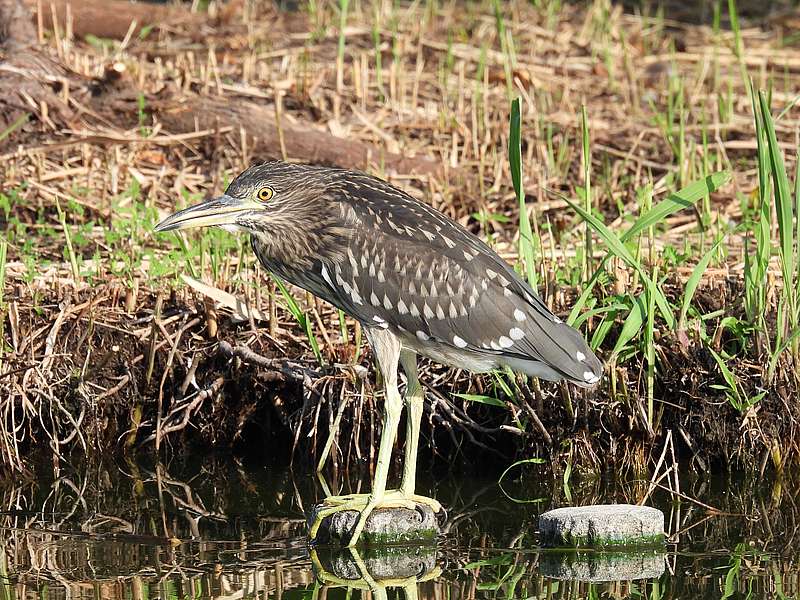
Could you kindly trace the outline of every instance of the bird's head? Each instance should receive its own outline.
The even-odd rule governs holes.
[[[216,226],[231,231],[244,231],[256,235],[279,231],[285,226],[296,225],[301,216],[313,216],[315,200],[324,196],[329,178],[324,176],[325,169],[275,161],[252,166],[237,176],[230,184],[223,195],[176,212],[157,224],[154,229],[159,232],[198,227]]]

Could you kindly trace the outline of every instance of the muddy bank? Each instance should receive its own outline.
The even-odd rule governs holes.
[[[38,295],[36,309],[21,299],[14,300],[9,336],[27,362],[8,357],[1,382],[6,413],[5,467],[24,468],[27,453],[48,445],[54,456],[75,456],[75,452],[124,456],[147,455],[161,448],[169,455],[193,448],[247,455],[281,455],[307,468],[315,464],[337,414],[341,413],[332,460],[339,466],[354,465],[372,456],[373,441],[379,438],[381,400],[375,396],[376,382],[370,353],[366,350],[353,363],[354,338],[329,340],[321,365],[286,310],[276,310],[278,345],[266,326],[252,330],[250,322],[235,323],[225,311],[210,311],[206,300],[186,290],[157,298],[140,293],[133,311],[126,311],[126,290],[118,285],[102,285],[65,297]],[[714,362],[708,352],[666,337],[659,340],[661,367],[658,378],[656,423],[650,428],[645,417],[646,390],[640,359],[612,372],[613,381],[589,394],[561,385],[543,383],[540,389],[523,386],[519,395],[508,396],[494,386],[491,376],[470,376],[424,361],[423,380],[427,387],[423,433],[425,454],[432,462],[481,459],[501,463],[532,456],[543,457],[558,470],[567,462],[592,471],[643,471],[671,436],[675,460],[687,460],[701,472],[722,467],[772,471],[797,458],[794,404],[786,394],[791,382],[788,377],[747,414],[735,409],[718,388]],[[757,368],[751,377],[740,378],[745,393],[755,394],[760,384]],[[719,289],[704,294],[711,309],[719,304]],[[495,407],[453,394],[494,398]],[[736,372],[746,373],[749,365],[742,361]],[[334,321],[336,315],[323,313],[323,321]],[[26,432],[15,440],[10,431]],[[724,292],[736,297],[736,288]]]

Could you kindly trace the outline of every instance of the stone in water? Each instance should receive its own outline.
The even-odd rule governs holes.
[[[659,510],[652,507],[625,504],[595,505],[580,507],[567,507],[548,511],[539,517],[539,527],[542,545],[552,547],[631,547],[663,544],[665,539],[664,530],[664,514]]]
[[[436,514],[428,505],[417,504],[416,510],[405,508],[379,508],[374,510],[367,519],[362,535],[358,542],[359,546],[375,546],[397,544],[418,544],[435,543],[439,530]],[[359,513],[353,509],[332,514],[322,521],[315,543],[319,545],[346,545],[359,517]],[[324,503],[314,506],[308,522],[313,524],[317,511],[325,508]]]

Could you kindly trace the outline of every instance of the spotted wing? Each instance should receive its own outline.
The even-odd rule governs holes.
[[[254,238],[253,247],[262,264],[279,276],[314,293],[369,326],[391,328],[400,335],[415,340],[428,354],[454,365],[473,369],[477,363],[492,367],[504,364],[523,372],[551,379],[566,378],[582,386],[597,383],[603,367],[579,333],[556,318],[527,284],[500,257],[475,236],[445,216],[386,183],[365,175],[348,174],[341,190],[340,221],[348,233],[341,239],[343,247],[293,265],[270,258],[268,250]]]
[[[367,176],[357,176],[343,195],[351,200],[343,206],[345,220],[351,223],[352,231],[346,254],[340,261],[319,264],[321,278],[333,292],[329,300],[366,324],[394,328],[403,333],[415,336],[422,343],[496,358],[499,364],[507,364],[515,369],[553,379],[566,378],[584,386],[598,381],[603,367],[578,332],[562,322],[550,312],[535,292],[492,250],[478,238],[444,215],[383,182]]]

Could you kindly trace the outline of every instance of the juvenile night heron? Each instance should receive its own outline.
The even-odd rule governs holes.
[[[383,427],[371,494],[329,497],[309,532],[312,541],[323,518],[342,509],[361,511],[349,544],[355,544],[372,509],[384,506],[414,507],[416,502],[430,505],[436,513],[441,508],[435,500],[414,494],[416,461],[424,394],[418,378],[416,359],[418,353],[442,363],[480,373],[503,367],[549,380],[565,380],[587,388],[599,382],[603,366],[580,334],[554,315],[517,273],[480,239],[444,215],[384,181],[362,173],[333,168],[270,162],[248,168],[231,182],[224,195],[173,214],[156,226],[156,232],[203,226],[216,226],[249,233],[253,250],[266,269],[338,307],[361,323],[383,375],[385,390]],[[408,376],[405,400],[408,411],[404,472],[399,490],[386,490],[391,453],[403,405],[398,389],[398,363]]]

